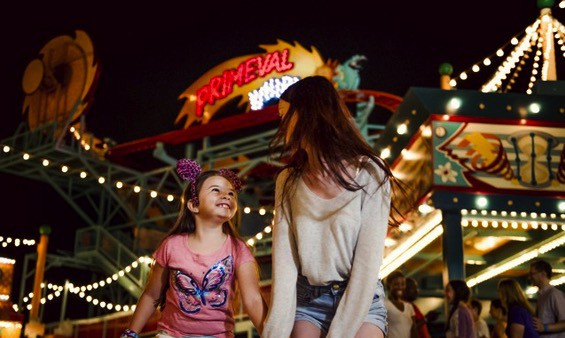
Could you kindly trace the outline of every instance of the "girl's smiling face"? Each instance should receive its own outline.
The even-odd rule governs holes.
[[[401,299],[404,293],[406,286],[405,277],[403,277],[399,276],[390,282],[389,286],[389,290],[391,295],[395,299]]]
[[[220,218],[221,223],[227,221],[234,217],[238,207],[237,200],[237,194],[231,182],[222,176],[218,175],[207,178],[203,183],[199,193],[199,197],[198,216],[202,218],[208,218],[213,219]]]

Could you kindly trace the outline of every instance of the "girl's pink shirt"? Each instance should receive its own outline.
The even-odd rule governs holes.
[[[194,335],[212,335],[216,337],[234,337],[234,313],[232,307],[235,297],[235,280],[234,276],[236,267],[255,260],[253,254],[243,241],[228,236],[223,246],[215,252],[207,254],[201,254],[191,251],[188,242],[187,233],[169,236],[155,252],[153,256],[157,263],[170,270],[169,287],[166,296],[166,303],[157,327],[173,336]]]

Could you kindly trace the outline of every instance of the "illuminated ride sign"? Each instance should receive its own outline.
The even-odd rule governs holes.
[[[233,92],[233,85],[242,86],[251,82],[259,78],[263,78],[276,70],[277,73],[283,73],[293,68],[294,64],[288,62],[289,50],[285,48],[282,52],[276,51],[263,56],[259,56],[248,59],[242,63],[235,69],[231,69],[224,71],[222,75],[213,77],[208,84],[198,89],[196,95],[196,116],[202,116],[205,105],[208,104],[213,105],[217,99],[221,99],[227,97]]]
[[[322,73],[327,66],[317,50],[313,47],[309,51],[296,42],[294,46],[279,39],[275,45],[260,45],[266,53],[241,56],[226,61],[208,71],[196,81],[178,97],[185,100],[185,102],[175,121],[176,125],[184,119],[184,130],[195,122],[207,123],[221,107],[230,101],[237,98],[239,107],[247,106],[245,110],[249,110],[249,104],[254,109],[262,108],[262,103],[279,95],[287,87],[298,79],[308,76]]]
[[[250,127],[273,121],[279,118],[276,109],[269,112],[262,109],[270,102],[274,102],[287,87],[301,78],[313,75],[320,75],[330,79],[341,93],[346,102],[355,102],[361,105],[365,111],[370,111],[373,105],[379,105],[394,113],[403,99],[392,94],[371,90],[359,90],[359,71],[366,58],[362,55],[354,55],[342,63],[329,59],[325,63],[317,50],[312,46],[309,51],[296,42],[292,44],[279,40],[273,45],[259,45],[266,53],[240,56],[221,63],[208,71],[185,90],[178,98],[185,101],[174,123],[183,124],[182,129],[114,146],[105,153],[105,157],[117,163],[128,163],[123,158],[129,154],[155,148],[158,143],[169,144],[180,144],[232,131],[237,129]],[[215,116],[227,103],[236,104],[245,114],[226,117]]]

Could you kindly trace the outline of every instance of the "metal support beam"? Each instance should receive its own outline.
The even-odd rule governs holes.
[[[443,258],[444,256],[443,267],[443,281],[445,286],[450,280],[465,280],[465,272],[463,246],[463,233],[461,225],[461,214],[458,212],[448,210],[443,212],[443,220],[442,224],[444,230],[442,240]]]

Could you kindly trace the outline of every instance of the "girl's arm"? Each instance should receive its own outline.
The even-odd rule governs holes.
[[[154,312],[157,306],[157,302],[160,298],[162,289],[167,285],[169,272],[168,269],[155,262],[149,275],[148,281],[141,296],[140,296],[129,327],[133,331],[138,333],[142,331],[148,320]]]
[[[499,321],[495,324],[494,329],[494,333],[495,333],[497,337],[503,338],[507,338],[505,331],[505,323],[501,321]]]
[[[255,262],[247,262],[238,267],[236,271],[237,279],[242,299],[244,309],[258,332],[261,336],[263,329],[263,322],[265,319],[267,312],[267,306],[260,291],[258,267]]]
[[[517,323],[511,323],[513,324],[508,324],[510,325],[509,338],[520,338],[524,337],[524,325]]]

